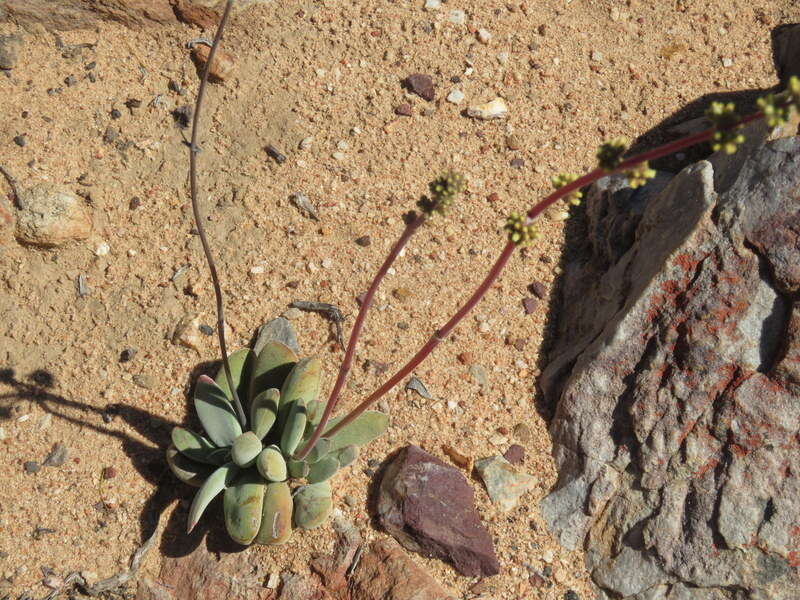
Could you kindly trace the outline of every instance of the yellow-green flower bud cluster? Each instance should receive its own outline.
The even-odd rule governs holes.
[[[559,189],[577,180],[577,175],[566,173],[561,173],[552,177],[551,181],[555,189]],[[574,190],[565,196],[564,200],[575,207],[580,204],[583,193],[579,190]]]
[[[527,245],[539,238],[538,232],[532,223],[527,223],[527,217],[521,213],[514,212],[508,217],[504,228],[508,233],[508,240],[518,246],[522,246]]]
[[[432,200],[428,212],[444,215],[452,205],[457,196],[465,191],[466,187],[466,178],[461,174],[450,171],[430,183],[430,189],[432,196]]]
[[[734,103],[713,102],[706,112],[706,117],[711,121],[714,131],[711,144],[712,150],[717,151],[721,150],[728,154],[733,154],[744,141],[744,136],[738,131],[741,126],[739,122],[740,119],[736,111]]]
[[[597,157],[600,168],[607,171],[612,171],[617,168],[622,161],[623,156],[627,150],[628,146],[627,142],[624,138],[620,137],[604,143],[600,146],[597,152]]]
[[[626,177],[627,176],[630,187],[635,189],[646,184],[648,180],[654,178],[656,175],[656,171],[650,167],[647,161],[638,164],[625,172]]]

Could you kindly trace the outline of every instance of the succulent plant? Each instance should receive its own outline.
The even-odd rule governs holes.
[[[194,395],[195,408],[206,435],[201,435],[179,426],[172,430],[172,443],[167,450],[167,462],[179,480],[199,488],[189,511],[187,531],[192,530],[211,501],[224,490],[224,517],[228,534],[238,543],[282,544],[288,540],[294,528],[311,529],[321,525],[332,512],[331,478],[337,471],[353,462],[358,457],[358,448],[379,436],[388,426],[388,415],[374,411],[367,412],[329,438],[322,437],[302,461],[292,456],[311,436],[322,415],[323,403],[316,399],[320,388],[321,362],[315,358],[300,359],[292,349],[280,341],[271,340],[257,353],[244,348],[229,355],[233,383],[247,415],[250,431],[244,431],[232,404],[232,396],[223,369],[214,380],[204,374],[197,382]],[[338,420],[332,419],[329,426],[334,427]]]

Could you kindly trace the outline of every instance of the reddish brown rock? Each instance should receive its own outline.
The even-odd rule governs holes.
[[[450,594],[434,579],[415,564],[404,552],[396,542],[388,539],[374,541],[361,559],[350,581],[351,600],[454,600],[454,596]]]
[[[227,52],[221,48],[218,48],[209,70],[209,81],[219,83],[223,82],[229,77],[233,70],[235,65],[233,57]],[[196,45],[192,50],[192,58],[197,66],[199,74],[204,69],[210,54],[210,47],[203,45]]]
[[[431,76],[426,74],[417,73],[409,76],[404,80],[404,84],[407,89],[426,100],[427,101],[433,101],[435,96],[435,88]]]
[[[524,463],[525,453],[524,448],[518,444],[512,444],[506,451],[503,456],[507,461],[513,465],[518,465]]]
[[[386,469],[378,494],[378,518],[383,527],[409,550],[451,562],[460,573],[469,576],[487,576],[499,573],[499,565],[489,533],[483,525],[475,509],[473,491],[461,472],[411,444],[401,450]]]
[[[140,26],[148,24],[163,24],[176,22],[170,0],[59,0],[55,2],[51,0],[6,0],[3,6],[8,19],[21,25],[39,23],[49,29],[64,30],[89,27],[98,19],[112,20],[131,26]]]

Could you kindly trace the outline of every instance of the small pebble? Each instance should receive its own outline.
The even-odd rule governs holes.
[[[721,60],[722,65],[724,68],[728,68],[732,66],[734,61],[730,58],[726,57],[722,57]]]
[[[358,504],[358,499],[354,496],[348,494],[343,497],[345,504],[346,504],[351,507],[356,507]]]
[[[426,0],[424,6],[425,10],[436,10],[440,8],[441,6],[441,0]]]
[[[465,97],[464,93],[457,89],[453,89],[446,98],[448,102],[455,104],[459,104],[463,101]]]
[[[138,374],[133,376],[133,383],[139,387],[146,389],[151,389],[155,387],[157,382],[154,376],[147,374]]]
[[[539,302],[536,298],[526,298],[522,301],[525,314],[531,314],[535,312],[538,306]]]
[[[301,310],[295,307],[291,307],[285,311],[282,316],[288,320],[294,320],[300,318],[303,314]]]
[[[449,12],[448,16],[448,20],[452,23],[456,25],[462,25],[466,24],[467,19],[466,14],[463,10],[458,9],[454,9]]]
[[[367,236],[362,236],[358,238],[356,238],[355,243],[362,247],[367,247],[371,245],[371,240],[370,236],[366,235]]]
[[[285,155],[278,149],[274,145],[268,144],[265,148],[265,150],[269,156],[275,160],[279,164],[285,163],[287,159]]]
[[[24,471],[30,474],[38,472],[41,468],[41,466],[38,462],[34,461],[26,461],[23,465]]]
[[[61,467],[66,461],[68,457],[68,448],[62,443],[55,443],[42,465],[49,467]]]
[[[513,429],[513,435],[516,440],[523,442],[529,442],[532,437],[532,432],[530,428],[527,424],[523,423],[518,423]]]
[[[433,101],[435,96],[435,90],[433,81],[430,75],[420,73],[416,73],[408,76],[404,81],[405,86],[412,92],[427,101]]]
[[[24,147],[27,145],[27,141],[26,136],[22,135],[18,135],[13,138],[14,143],[20,147]]]
[[[108,143],[112,143],[118,138],[119,134],[119,130],[112,125],[108,125],[105,131],[103,138],[104,142]]]
[[[411,327],[410,326],[407,322],[401,321],[396,324],[397,327],[402,330],[407,330]]]
[[[73,85],[77,84],[78,81],[76,77],[72,75],[70,75],[64,79],[64,83],[69,87],[73,86]]]
[[[121,118],[122,114],[118,109],[113,109],[110,114],[111,118],[115,120]],[[187,121],[186,126],[188,126],[188,122]]]
[[[580,600],[578,593],[573,590],[569,590],[563,595],[564,600]]]
[[[123,363],[131,361],[135,356],[137,352],[136,348],[129,347],[122,350],[120,354],[119,361]]]
[[[477,38],[480,42],[484,44],[488,44],[492,37],[492,34],[487,30],[481,27],[476,34]]]
[[[22,48],[23,44],[23,38],[18,35],[2,35],[0,38],[0,69],[7,70],[13,69],[17,66],[19,59],[19,52]]]
[[[395,107],[394,111],[396,115],[403,116],[407,116],[409,117],[413,115],[413,110],[410,104],[405,103]]]
[[[519,139],[515,135],[511,134],[511,135],[506,136],[505,141],[506,145],[509,150],[515,151],[520,149],[521,145]]]
[[[496,58],[501,65],[505,65],[508,63],[510,56],[508,52],[504,51],[497,54]]]
[[[110,245],[105,242],[101,242],[96,248],[94,252],[96,256],[104,256],[108,254],[110,250]]]
[[[541,575],[535,573],[529,577],[529,583],[532,587],[536,588],[540,588],[546,586],[547,582]]]
[[[539,281],[535,281],[528,286],[528,290],[536,296],[537,298],[542,299],[547,295],[547,288],[545,284]]]
[[[299,144],[299,148],[302,150],[307,150],[311,148],[312,146],[313,140],[313,136],[309,136],[302,139]]]
[[[591,54],[591,60],[598,62],[602,61],[603,59],[603,54],[597,50],[593,50]]]
[[[517,444],[512,444],[506,451],[503,456],[508,462],[514,465],[519,465],[524,461],[525,453],[524,449],[521,445]]]
[[[201,324],[198,328],[201,334],[208,336],[209,336],[213,335],[214,331],[214,329],[208,325],[206,324]]]
[[[515,158],[510,161],[510,165],[514,168],[520,169],[520,168],[524,167],[525,163],[524,159],[518,157],[516,158]]]
[[[486,370],[484,366],[479,364],[475,364],[470,367],[469,372],[470,376],[480,385],[483,386],[487,385],[488,381]]]
[[[467,110],[467,115],[471,117],[483,120],[500,119],[505,118],[508,114],[508,107],[504,99],[498,97],[490,102],[483,104],[471,106]]]
[[[116,469],[112,466],[103,468],[102,477],[105,481],[106,480],[112,479],[116,477],[117,473]]]
[[[346,155],[342,152],[335,152],[331,155],[335,160],[342,161],[346,159]]]
[[[412,294],[408,288],[402,287],[394,290],[393,295],[394,297],[404,303]]]

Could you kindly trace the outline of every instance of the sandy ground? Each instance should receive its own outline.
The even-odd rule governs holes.
[[[452,166],[469,176],[469,193],[447,219],[421,231],[386,282],[368,323],[344,405],[352,405],[382,381],[366,360],[398,368],[477,284],[501,248],[503,217],[547,193],[551,174],[589,168],[597,143],[614,136],[637,137],[700,95],[773,86],[769,31],[800,16],[793,0],[543,1],[510,4],[451,0],[436,11],[423,11],[422,1],[341,3],[291,0],[255,8],[231,24],[224,47],[237,59],[235,75],[210,90],[205,115],[201,188],[224,283],[232,347],[247,345],[257,325],[284,312],[294,298],[338,304],[352,325],[356,301],[401,229],[401,219],[437,173]],[[218,356],[214,337],[202,337],[197,351],[171,343],[172,330],[187,313],[213,326],[213,295],[190,218],[186,184],[187,148],[170,112],[194,99],[198,79],[184,42],[205,33],[187,26],[134,32],[109,23],[61,36],[65,44],[96,43],[65,57],[49,33],[27,31],[20,64],[8,77],[0,75],[0,162],[27,187],[43,180],[61,183],[84,196],[96,215],[91,239],[51,251],[18,245],[10,227],[0,228],[0,369],[0,429],[0,593],[44,595],[42,566],[62,576],[73,569],[105,577],[124,568],[156,513],[190,497],[191,490],[165,475],[161,456],[172,424],[185,422],[190,378]],[[503,572],[495,578],[497,598],[562,598],[568,589],[592,599],[580,552],[565,552],[547,535],[537,504],[556,480],[545,423],[534,403],[541,345],[548,328],[548,297],[529,315],[522,308],[528,285],[538,280],[551,290],[565,252],[562,222],[543,220],[541,243],[516,257],[479,307],[416,373],[438,401],[431,403],[400,389],[389,394],[393,426],[334,485],[339,507],[373,537],[366,508],[368,459],[381,459],[408,442],[440,455],[448,443],[477,458],[505,451],[519,422],[531,428],[524,468],[540,481],[511,514],[492,507],[480,482],[473,481],[479,510],[494,537]],[[328,527],[294,539],[291,552],[254,548],[266,572],[305,571],[310,553],[333,544]],[[306,313],[294,321],[304,352],[323,357],[329,386],[341,357],[326,320]],[[480,122],[462,115],[465,106],[500,95],[510,101],[507,121]],[[415,557],[430,573],[462,596],[473,583],[440,562]],[[399,81],[414,72],[429,73],[437,85],[434,103],[406,93]],[[70,450],[66,464],[26,474],[25,461],[42,461],[59,441]],[[309,220],[288,199],[296,192],[305,193],[319,209],[320,222]],[[532,588],[527,577],[549,566],[551,587]],[[167,555],[181,538],[179,525],[168,530],[160,551]],[[471,362],[485,366],[489,383],[482,391],[470,373]],[[466,10],[468,27],[447,22],[450,9]],[[279,165],[263,150],[268,143],[282,149],[288,160]],[[444,100],[453,87],[467,96],[459,107]],[[413,117],[397,117],[393,109],[404,102],[413,106]],[[77,276],[84,275],[91,293],[77,296]],[[487,45],[476,41],[477,27],[493,34]],[[156,574],[160,556],[152,555],[145,568]],[[184,97],[167,87],[170,79],[188,91]],[[120,362],[125,348],[137,349],[132,361]],[[508,150],[507,135],[514,134],[521,149]],[[118,138],[106,142],[108,126],[118,129]],[[28,143],[21,148],[11,140],[23,133]],[[372,244],[362,248],[354,239],[367,235]],[[311,135],[311,147],[301,151],[298,142]]]

